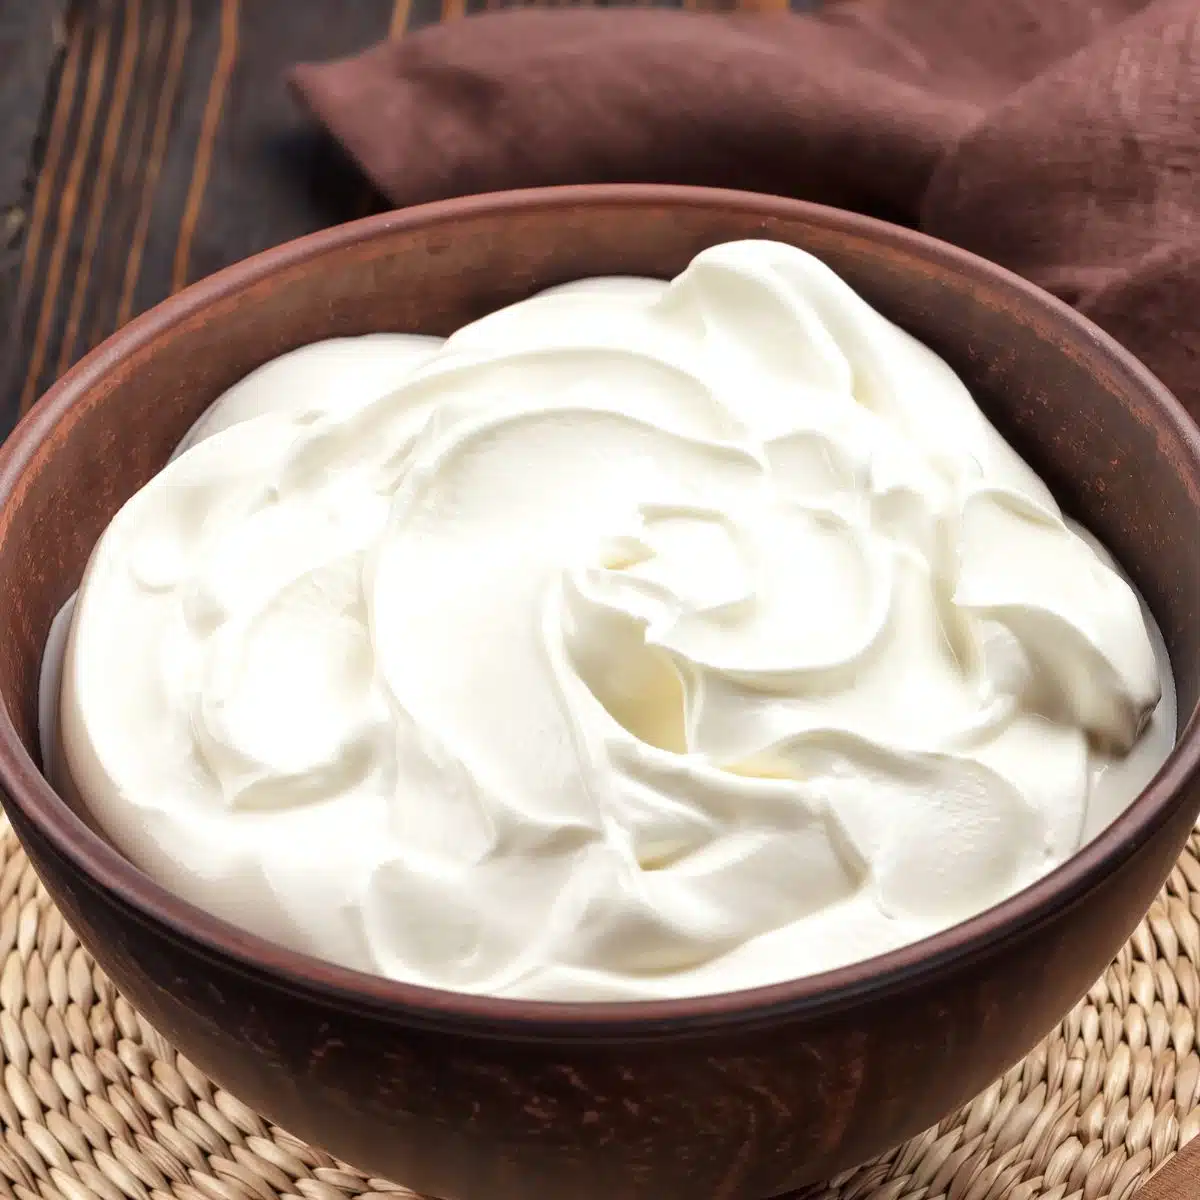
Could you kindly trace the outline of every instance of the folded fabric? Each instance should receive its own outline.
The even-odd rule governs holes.
[[[294,68],[294,89],[385,195],[398,206],[444,197],[515,187],[602,181],[654,181],[738,187],[823,201],[919,227],[1014,269],[1076,305],[1142,357],[1199,416],[1200,288],[1200,0],[829,0],[820,15],[726,16],[647,10],[517,10],[432,27],[343,61]]]
[[[1137,1191],[1135,1200],[1194,1200],[1200,1193],[1200,1141],[1192,1141],[1168,1162]]]

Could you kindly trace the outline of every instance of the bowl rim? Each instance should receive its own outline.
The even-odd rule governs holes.
[[[107,892],[138,920],[221,965],[285,991],[411,1025],[510,1040],[639,1040],[757,1025],[786,1017],[815,1016],[900,992],[938,971],[994,951],[1081,900],[1098,880],[1116,871],[1174,815],[1200,771],[1200,704],[1178,733],[1175,748],[1150,783],[1111,825],[1055,870],[992,908],[914,943],[829,971],[747,989],[694,997],[625,1001],[558,1002],[473,995],[395,981],[338,966],[248,933],[174,895],[110,846],[82,820],[46,781],[17,733],[6,704],[0,701],[0,785],[7,803],[91,886]],[[8,534],[12,497],[22,491],[23,472],[69,410],[117,364],[206,307],[278,272],[387,234],[489,215],[527,214],[548,209],[638,207],[730,209],[768,219],[786,219],[883,245],[1012,295],[1021,309],[1042,309],[1063,331],[1063,352],[1084,354],[1145,395],[1185,448],[1200,496],[1200,431],[1167,388],[1130,353],[1079,313],[1033,284],[969,252],[915,231],[862,215],[794,199],[720,189],[650,184],[599,184],[488,193],[379,214],[306,235],[231,265],[161,302],[110,336],[59,379],[20,421],[0,452],[0,539]]]

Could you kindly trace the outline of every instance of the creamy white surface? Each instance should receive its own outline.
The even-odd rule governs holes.
[[[707,250],[676,281],[594,280],[553,290],[465,327],[444,343],[392,334],[319,343],[265,365],[216,402],[169,466],[121,510],[94,551],[73,616],[61,681],[61,765],[119,846],[176,893],[258,934],[354,968],[455,990],[556,999],[656,997],[730,990],[812,973],[892,948],[979,912],[1055,867],[1124,808],[1165,759],[1175,734],[1174,694],[1161,642],[1129,585],[1063,518],[1046,488],[997,435],[944,362],[882,318],[815,258],[775,242],[742,242]],[[57,652],[48,652],[43,729],[54,729]]]

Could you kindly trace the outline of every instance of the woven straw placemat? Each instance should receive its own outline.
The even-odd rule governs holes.
[[[413,1194],[385,1180],[371,1179],[272,1125],[212,1083],[170,1045],[121,997],[80,945],[43,889],[9,827],[0,815],[0,1195],[18,1200],[276,1200],[277,1196],[310,1200],[398,1200]],[[805,1200],[1124,1200],[1177,1149],[1200,1132],[1200,1059],[1194,1046],[1200,987],[1200,835],[1194,835],[1165,889],[1129,943],[1085,998],[1024,1061],[960,1111],[897,1150],[802,1194]]]

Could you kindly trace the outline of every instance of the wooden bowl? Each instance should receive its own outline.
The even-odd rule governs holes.
[[[0,582],[6,619],[0,632],[0,781],[11,820],[47,888],[89,950],[132,1002],[199,1067],[276,1122],[361,1168],[436,1195],[474,1200],[659,1200],[771,1196],[851,1165],[931,1125],[1019,1059],[1085,991],[1132,931],[1172,867],[1200,808],[1200,435],[1168,392],[1126,352],[1065,306],[997,267],[925,237],[857,216],[778,198],[661,186],[602,186],[504,194],[436,204],[328,230],[243,262],[187,290],[129,325],[67,374],[9,438],[0,467]],[[392,329],[441,334],[549,285],[599,273],[674,275],[702,247],[741,237],[771,237],[813,250],[881,310],[947,358],[989,415],[1081,520],[1113,549],[1147,599],[1165,634],[1178,685],[1183,734],[1164,770],[1116,823],[1053,874],[990,911],[923,942],[831,973],[735,994],[645,1003],[560,1005],[442,993],[349,972],[263,942],[187,905],[141,874],[50,788],[37,769],[35,719],[39,662],[51,617],[78,583],[91,547],[118,506],[161,467],[186,428],[223,389],[269,358],[318,338]]]

